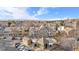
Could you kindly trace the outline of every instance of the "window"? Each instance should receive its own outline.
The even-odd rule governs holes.
[[[45,44],[45,48],[47,48],[48,44]]]
[[[49,47],[52,47],[52,45],[49,45]]]
[[[79,38],[76,40],[79,41]]]
[[[38,44],[34,44],[35,48],[37,45]]]

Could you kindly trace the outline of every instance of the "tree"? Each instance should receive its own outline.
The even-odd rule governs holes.
[[[12,23],[10,22],[8,22],[8,27],[10,27]]]
[[[64,26],[64,21],[61,21],[60,24],[62,26]]]

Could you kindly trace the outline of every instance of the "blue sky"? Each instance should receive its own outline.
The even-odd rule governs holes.
[[[0,7],[0,19],[4,19],[2,20],[6,19],[4,20],[9,19],[20,19],[33,20],[52,20],[57,19],[55,20],[60,19],[73,18],[79,18],[79,7]]]

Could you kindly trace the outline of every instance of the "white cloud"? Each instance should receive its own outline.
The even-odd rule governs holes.
[[[19,19],[32,20],[41,20],[37,18],[38,16],[43,15],[48,13],[48,9],[45,7],[40,8],[37,12],[32,11],[34,12],[34,15],[32,16],[29,14],[27,10],[29,8],[23,7],[25,8],[21,7],[20,8],[12,7],[0,7],[0,20],[3,19],[1,20],[13,19],[11,20],[15,19]],[[58,20],[68,18],[67,16],[63,18],[59,17],[61,18],[51,19],[47,19],[48,20]],[[58,12],[55,13],[58,14]],[[43,20],[44,20],[44,19],[40,19]],[[46,19],[45,19],[45,20],[46,20]]]
[[[35,14],[34,16],[38,16],[46,14],[48,11],[46,7],[41,7]]]
[[[27,9],[29,8],[16,8],[12,7],[8,8],[9,7],[2,7],[4,8],[0,8],[0,19],[30,19],[28,20],[33,19],[38,19],[33,16],[30,16],[30,13],[29,15]]]

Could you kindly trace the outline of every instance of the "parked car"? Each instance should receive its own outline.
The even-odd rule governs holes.
[[[18,47],[20,44],[21,43],[16,43],[15,46],[15,48],[19,48]]]
[[[19,45],[17,49],[20,51],[24,51],[23,50],[25,46],[23,45]]]
[[[24,45],[19,44],[21,43],[16,43],[15,46],[18,51],[32,51],[32,49]]]

